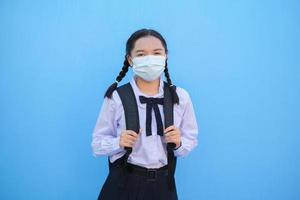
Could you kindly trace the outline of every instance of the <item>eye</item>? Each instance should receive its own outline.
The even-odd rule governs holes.
[[[142,53],[140,53],[135,56],[139,57],[144,56],[144,54]]]
[[[155,53],[153,54],[155,55],[161,55],[163,53],[157,52]]]

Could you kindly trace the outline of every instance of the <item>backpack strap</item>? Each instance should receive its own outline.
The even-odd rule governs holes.
[[[139,120],[138,108],[134,92],[130,83],[127,83],[117,88],[117,91],[119,95],[123,105],[125,115],[126,127],[127,130],[131,130],[137,133],[138,135],[140,127]],[[126,163],[129,156],[132,151],[132,148],[130,147],[125,147],[126,152],[125,157]]]
[[[163,108],[164,114],[165,128],[167,128],[169,126],[173,125],[174,121],[173,108],[173,103],[171,94],[169,88],[168,84],[165,81],[164,84],[164,103]]]
[[[118,87],[116,90],[118,93],[122,102],[122,104],[124,109],[126,128],[127,130],[131,130],[137,133],[138,135],[140,129],[139,120],[138,108],[134,92],[132,87],[130,83],[128,83]],[[121,181],[119,186],[117,186],[121,188],[126,187],[127,179],[127,162],[128,158],[132,151],[132,147],[125,147],[126,153],[120,159],[120,165],[122,166],[123,170],[123,176]]]
[[[126,84],[121,86],[117,88],[117,91],[121,99],[123,106],[125,115],[126,127],[127,130],[131,130],[137,132],[135,133],[139,133],[140,126],[139,121],[139,117],[137,104],[134,92],[130,83],[128,83]]]
[[[164,82],[164,104],[163,111],[164,109],[165,128],[166,128],[174,124],[174,116],[173,111],[174,106],[172,97],[168,83]],[[177,158],[174,154],[174,151],[173,151],[176,145],[173,143],[168,143],[167,145],[167,149],[168,155],[167,153],[168,165],[168,182],[169,190],[174,191],[175,187],[175,174]]]

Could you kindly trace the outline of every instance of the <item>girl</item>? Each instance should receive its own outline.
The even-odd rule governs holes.
[[[151,29],[142,29],[133,33],[127,41],[125,60],[121,71],[112,85],[107,89],[102,107],[93,132],[92,147],[94,156],[106,155],[109,159],[109,174],[98,196],[98,200],[172,200],[178,199],[174,175],[176,164],[176,158],[185,156],[197,146],[197,139],[198,129],[192,103],[188,92],[182,88],[174,86],[171,81],[167,65],[168,51],[166,42],[160,33]],[[128,84],[116,87],[126,74],[129,68],[133,69],[134,75]],[[161,76],[164,71],[166,82]]]

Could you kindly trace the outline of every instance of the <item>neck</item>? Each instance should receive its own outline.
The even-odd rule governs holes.
[[[144,93],[148,95],[154,95],[158,93],[159,91],[160,78],[159,78],[155,80],[150,82],[146,81],[141,78],[137,76],[136,75],[135,80],[137,85],[140,90]]]

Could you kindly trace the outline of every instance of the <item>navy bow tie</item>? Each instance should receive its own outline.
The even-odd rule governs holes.
[[[163,104],[163,102],[164,98],[154,98],[150,97],[148,98],[143,96],[139,96],[140,101],[142,104],[146,103],[146,136],[148,136],[152,135],[151,125],[152,119],[152,108],[153,108],[155,115],[157,126],[157,134],[161,136],[163,136],[163,125],[162,120],[158,106],[158,104],[164,105]]]

